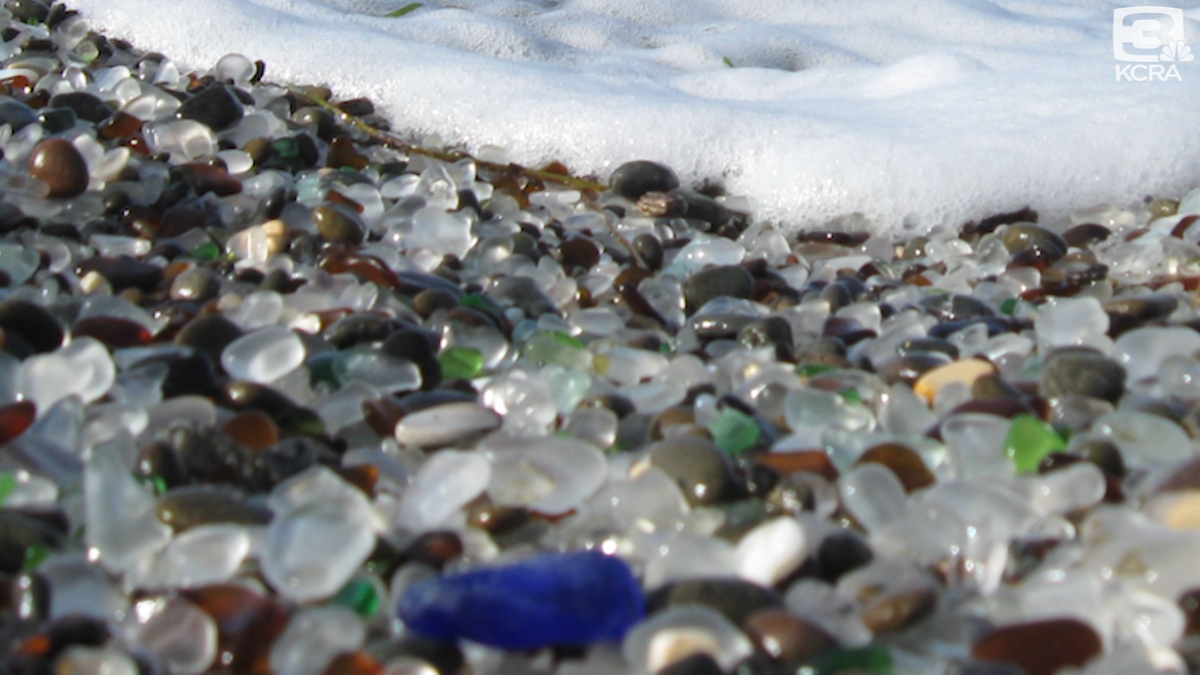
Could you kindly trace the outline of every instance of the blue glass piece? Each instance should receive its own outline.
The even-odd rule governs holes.
[[[554,645],[578,645],[601,641],[617,641],[645,614],[644,600],[639,584],[624,561],[595,551],[562,554],[543,554],[502,567],[484,568],[417,584],[407,590],[399,604],[399,616],[412,631],[440,640],[464,639],[504,649],[525,650]]]

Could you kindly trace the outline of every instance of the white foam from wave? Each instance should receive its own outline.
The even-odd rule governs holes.
[[[1176,64],[1179,81],[1117,82],[1112,36],[1113,2],[1024,0],[895,2],[880,0],[844,3],[782,0],[430,0],[402,18],[385,17],[408,0],[72,0],[98,29],[176,58],[187,68],[207,69],[229,51],[267,61],[270,78],[297,83],[328,83],[341,97],[371,96],[399,128],[434,134],[472,150],[488,143],[507,147],[516,162],[535,164],[557,158],[579,173],[606,174],[623,161],[644,157],[669,163],[687,180],[717,179],[732,193],[749,196],[756,215],[793,227],[819,226],[838,216],[860,211],[881,231],[923,230],[1030,205],[1052,219],[1072,208],[1106,202],[1127,205],[1149,194],[1177,197],[1200,181],[1200,59]],[[1200,39],[1200,10],[1185,6],[1186,42]]]

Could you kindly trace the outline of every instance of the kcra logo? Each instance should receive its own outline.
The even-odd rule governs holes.
[[[1113,21],[1113,41],[1114,59],[1128,63],[1116,65],[1116,81],[1152,81],[1183,80],[1175,64],[1195,60],[1191,49],[1185,42],[1183,9],[1157,6],[1137,6],[1115,9]]]

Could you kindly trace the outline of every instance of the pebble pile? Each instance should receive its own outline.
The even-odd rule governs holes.
[[[5,0],[0,56],[0,672],[111,675],[230,673],[297,675],[942,673],[999,674],[1196,672],[1200,656],[1200,191],[1131,208],[1093,207],[1051,224],[1026,209],[901,242],[870,233],[852,218],[803,234],[752,219],[741,199],[682,188],[670,168],[643,160],[622,165],[598,191],[505,165],[499,147],[459,159],[381,141],[321,106],[330,91],[270,84],[262,65],[232,54],[202,73],[95,33],[72,10],[38,0]],[[368,100],[335,104],[361,123],[386,128]]]

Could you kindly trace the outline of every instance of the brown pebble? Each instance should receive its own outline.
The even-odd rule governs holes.
[[[287,612],[275,601],[245,586],[232,584],[217,584],[180,592],[184,597],[213,618],[217,632],[217,656],[215,661],[228,671],[252,675],[266,675],[272,671],[269,659],[271,646],[285,628],[289,618]]]
[[[36,405],[30,401],[20,401],[0,407],[0,444],[6,443],[22,434],[33,422],[36,417]]]
[[[823,450],[811,450],[792,452],[769,452],[755,456],[754,461],[772,468],[784,475],[795,472],[807,472],[817,474],[831,481],[836,481],[839,474],[829,457],[828,453]]]
[[[562,243],[559,249],[563,257],[563,262],[568,268],[575,267],[590,269],[600,261],[600,250],[594,242],[584,237],[575,237]]]
[[[936,482],[935,477],[918,454],[908,446],[898,443],[889,442],[874,446],[861,455],[855,464],[876,463],[889,469],[895,474],[908,493],[930,486]]]
[[[972,647],[971,656],[979,660],[1008,662],[1016,664],[1025,670],[1028,675],[1052,675],[1062,669],[1071,666],[1082,666],[1101,653],[1102,645],[1100,638],[1092,627],[1077,619],[1061,618],[1035,621],[998,627],[986,634]]]
[[[1067,230],[1063,234],[1063,238],[1069,246],[1080,248],[1085,248],[1093,243],[1106,240],[1112,233],[1111,230],[1101,225],[1093,223],[1085,223],[1073,227]]]
[[[228,420],[221,426],[221,430],[232,439],[248,449],[258,451],[263,450],[279,442],[279,431],[273,419],[258,409],[253,409],[236,415]]]
[[[72,328],[72,334],[74,338],[85,337],[91,337],[113,348],[126,348],[144,345],[150,342],[152,335],[143,325],[130,320],[108,316],[93,316],[78,320]]]
[[[334,657],[325,668],[322,675],[377,675],[383,671],[383,667],[377,660],[362,652],[344,652]]]
[[[368,159],[360,154],[355,147],[353,142],[348,136],[337,136],[332,140],[327,157],[327,166],[333,168],[350,167],[357,170],[363,170],[369,163]]]
[[[28,159],[29,174],[46,183],[49,189],[47,196],[51,199],[76,197],[86,191],[89,180],[89,172],[86,162],[80,152],[67,140],[60,138],[50,138],[40,142],[35,146]]]
[[[796,662],[837,647],[835,639],[818,626],[778,608],[769,608],[754,612],[745,620],[743,628],[754,644],[763,652],[775,660],[786,663]]]
[[[902,630],[911,626],[929,615],[936,609],[938,598],[936,591],[926,588],[918,588],[889,593],[872,600],[863,610],[861,618],[865,626],[877,635]]]
[[[464,551],[464,546],[462,541],[456,533],[449,531],[435,531],[425,533],[416,538],[409,546],[406,552],[406,556],[410,561],[423,563],[439,570],[448,563],[462,555]]]

